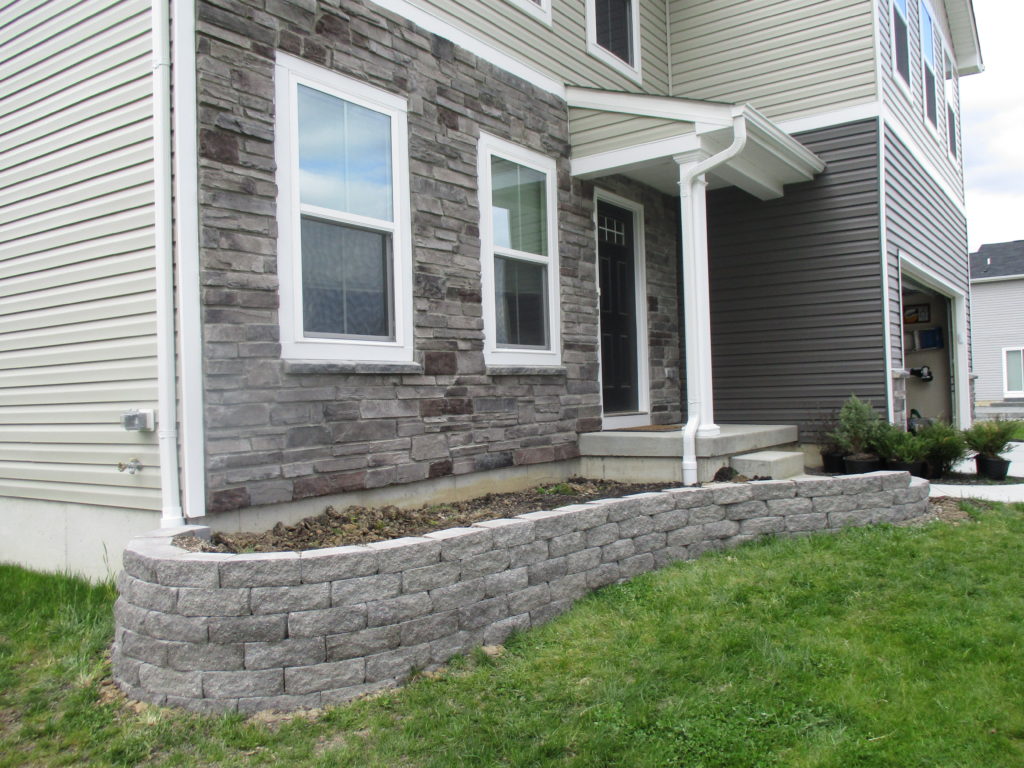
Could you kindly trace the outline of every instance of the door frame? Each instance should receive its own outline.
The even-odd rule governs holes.
[[[633,216],[634,286],[635,320],[636,318],[637,411],[621,415],[608,415],[604,413],[603,392],[601,368],[601,348],[600,315],[598,319],[597,351],[599,393],[602,399],[603,429],[651,425],[651,409],[647,304],[644,211],[644,205],[595,186],[593,213],[593,223],[595,238],[595,287],[600,303],[600,282],[598,224],[598,202],[605,202],[630,212]]]
[[[903,344],[902,299],[902,277],[904,273],[913,280],[949,300],[949,322],[951,353],[952,417],[954,426],[964,429],[972,424],[972,406],[970,394],[968,295],[902,250],[897,248],[901,307],[899,322],[900,338]]]

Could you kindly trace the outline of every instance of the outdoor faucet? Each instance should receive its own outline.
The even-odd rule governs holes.
[[[116,465],[119,472],[128,472],[128,474],[133,475],[142,470],[143,466],[140,460],[134,457],[127,462],[120,462]]]

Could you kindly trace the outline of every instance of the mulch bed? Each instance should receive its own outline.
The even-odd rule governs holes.
[[[368,543],[469,525],[478,521],[511,517],[519,514],[596,500],[679,487],[679,482],[633,484],[578,478],[572,478],[565,482],[511,493],[496,493],[465,501],[423,506],[415,509],[401,509],[396,506],[328,508],[322,514],[306,518],[290,526],[279,523],[271,530],[259,533],[237,532],[215,532],[208,542],[192,536],[176,536],[174,544],[190,551],[233,553],[295,551]]]

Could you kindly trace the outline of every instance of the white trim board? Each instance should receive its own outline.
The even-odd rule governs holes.
[[[427,31],[444,38],[484,60],[516,76],[545,91],[564,98],[566,90],[564,83],[503,52],[440,18],[414,5],[407,0],[372,0],[376,5],[403,17]]]

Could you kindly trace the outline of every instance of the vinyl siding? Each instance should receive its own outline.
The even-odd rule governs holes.
[[[680,97],[750,103],[774,120],[791,119],[831,111],[875,100],[877,92],[871,0],[669,0],[669,44],[672,94]]]
[[[969,268],[966,221],[962,211],[941,189],[888,126],[885,135],[885,207],[887,242],[888,279],[890,288],[890,340],[894,368],[903,367],[902,338],[900,324],[899,255],[901,251],[965,294],[969,294]]]
[[[1024,347],[1024,277],[1016,279],[987,283],[976,283],[972,285],[972,321],[973,325],[972,342],[974,366],[973,371],[978,377],[975,383],[975,400],[981,402],[1000,401],[1004,399],[1004,378],[1003,347]]]
[[[887,398],[882,311],[881,255],[876,120],[870,120],[797,135],[798,139],[827,162],[827,169],[813,181],[787,187],[783,198],[761,202],[733,188],[711,192],[708,201],[712,340],[716,420],[724,423],[800,424],[804,439],[815,437],[809,432],[821,411],[839,407],[851,392],[870,399],[882,410]]]
[[[964,200],[963,186],[962,149],[960,145],[959,104],[959,81],[954,77],[954,108],[957,115],[958,152],[956,157],[951,156],[948,149],[947,118],[944,96],[940,95],[938,106],[938,128],[934,128],[925,116],[923,83],[924,71],[921,55],[920,38],[920,8],[918,0],[908,0],[911,84],[907,88],[894,70],[893,64],[891,0],[877,0],[879,19],[879,56],[881,60],[883,101],[890,116],[898,122],[951,189],[956,200],[962,204]],[[945,16],[939,3],[934,8],[936,25],[945,41],[949,39]],[[941,64],[937,75],[945,93]],[[936,46],[936,56],[942,55]]]
[[[156,408],[152,107],[149,3],[134,0],[24,0],[6,5],[0,33],[0,172],[0,459],[0,495],[151,510],[160,509],[159,464],[155,433],[128,433],[120,428],[119,415],[130,408]],[[146,469],[133,476],[116,471],[116,463],[137,457]]]
[[[640,32],[642,85],[588,53],[586,31],[586,0],[552,0],[552,25],[548,25],[506,0],[409,0],[416,6],[469,33],[528,65],[567,84],[663,95],[668,94],[668,73],[665,0],[640,0]]]
[[[694,132],[694,124],[679,121],[595,110],[569,108],[569,128],[574,157],[580,157],[642,144]]]

